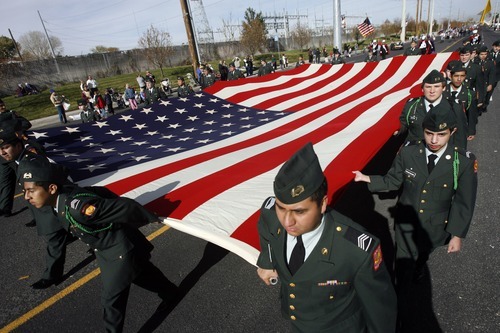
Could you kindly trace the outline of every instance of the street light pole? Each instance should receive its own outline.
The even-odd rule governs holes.
[[[342,50],[341,29],[341,17],[340,0],[334,0],[334,46],[340,51]]]

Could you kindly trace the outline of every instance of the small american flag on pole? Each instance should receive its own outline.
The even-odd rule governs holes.
[[[266,198],[273,195],[273,180],[282,164],[296,151],[308,142],[312,142],[328,181],[330,199],[354,178],[351,170],[361,170],[399,127],[399,116],[407,98],[421,95],[420,83],[431,69],[442,70],[450,60],[457,59],[457,54],[446,53],[415,57],[396,57],[373,63],[352,63],[341,65],[303,65],[288,71],[227,82],[219,82],[203,91],[185,98],[171,99],[137,110],[131,110],[91,124],[69,123],[63,127],[32,131],[29,135],[44,145],[50,158],[71,168],[71,178],[81,186],[97,185],[105,186],[117,194],[134,199],[164,218],[164,222],[179,230],[222,246],[255,265],[259,250],[259,240],[256,226],[261,205]]]
[[[364,38],[374,32],[374,28],[371,23],[368,17],[360,24],[358,24],[358,29],[362,35]]]

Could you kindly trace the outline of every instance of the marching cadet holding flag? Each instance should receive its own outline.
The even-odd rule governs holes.
[[[37,208],[29,206],[37,228],[38,235],[43,238],[46,244],[45,269],[40,279],[31,285],[33,289],[45,289],[60,282],[63,275],[66,252],[66,246],[70,239],[69,234],[59,223],[52,209],[48,207],[43,207]],[[0,154],[7,163],[8,167],[12,169],[15,173],[18,168],[18,164],[24,159],[35,154],[44,154],[43,148],[35,142],[27,141],[19,133],[22,128],[22,122],[16,119],[0,122]]]
[[[261,251],[257,263],[259,276],[267,285],[275,283],[278,276],[281,281],[281,302],[283,315],[290,320],[294,332],[372,332],[386,333],[395,331],[396,311],[396,299],[391,280],[384,263],[379,240],[365,231],[362,227],[347,217],[335,211],[327,209],[327,183],[312,145],[309,143],[291,157],[280,169],[274,181],[274,196],[266,199],[261,209],[258,227],[260,238]]]
[[[45,159],[35,155],[31,158],[21,160],[18,171],[19,179],[24,189],[26,200],[36,208],[49,207],[55,209],[60,224],[91,247],[94,251],[100,268],[103,286],[101,301],[104,311],[104,324],[107,332],[123,332],[125,312],[131,284],[133,283],[145,289],[158,294],[162,301],[157,311],[167,310],[169,306],[177,297],[177,288],[150,260],[153,246],[137,227],[157,221],[158,217],[148,211],[138,203],[131,199],[119,197],[104,188],[95,188],[85,189],[66,182],[67,171],[63,166],[49,162]]]
[[[447,245],[448,253],[460,252],[462,245],[462,239],[466,237],[473,215],[477,189],[477,162],[473,154],[451,144],[450,140],[456,129],[456,121],[454,113],[445,108],[439,106],[432,109],[425,117],[422,124],[425,141],[401,148],[387,174],[383,176],[369,176],[357,171],[352,171],[355,175],[354,181],[368,183],[368,189],[372,192],[377,192],[402,189],[395,218],[396,258],[396,287],[398,295],[398,318],[403,332],[411,317],[409,294],[413,282],[419,282],[424,275],[426,262],[433,251],[440,246]]]

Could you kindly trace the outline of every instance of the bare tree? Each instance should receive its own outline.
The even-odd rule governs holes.
[[[107,47],[102,45],[98,45],[94,47],[96,48],[91,49],[91,52],[94,53],[101,53],[114,52],[119,51],[119,48],[115,47]]]
[[[247,50],[249,54],[254,55],[258,51],[262,51],[266,44],[266,35],[267,33],[262,13],[256,13],[254,9],[248,8],[245,12],[245,21],[242,22],[242,30],[241,37],[240,41],[243,48]]]
[[[231,18],[227,21],[223,19],[222,20],[223,28],[219,31],[222,33],[225,42],[235,42],[236,40],[237,35],[241,33],[241,25],[231,23]]]
[[[311,41],[312,37],[312,32],[310,28],[306,25],[300,23],[300,20],[293,31],[291,31],[291,36],[295,42],[296,42],[300,49],[301,49]]]
[[[52,53],[50,49],[50,46],[45,35],[39,31],[29,31],[21,36],[19,40],[19,44],[21,45],[22,55],[24,59],[31,60],[39,60],[46,59],[52,57]],[[49,36],[51,45],[52,45],[55,54],[58,56],[62,55],[63,49],[60,39],[54,36]]]
[[[162,76],[164,76],[163,68],[166,66],[169,56],[173,53],[173,49],[170,35],[168,32],[159,30],[152,25],[143,35],[139,40],[138,43],[140,47],[144,48],[146,57],[149,62],[155,66],[160,68]]]

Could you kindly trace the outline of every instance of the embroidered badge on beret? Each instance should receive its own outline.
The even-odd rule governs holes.
[[[291,190],[291,196],[294,198],[298,196],[304,192],[305,190],[305,189],[303,185],[299,185],[295,187]]]

